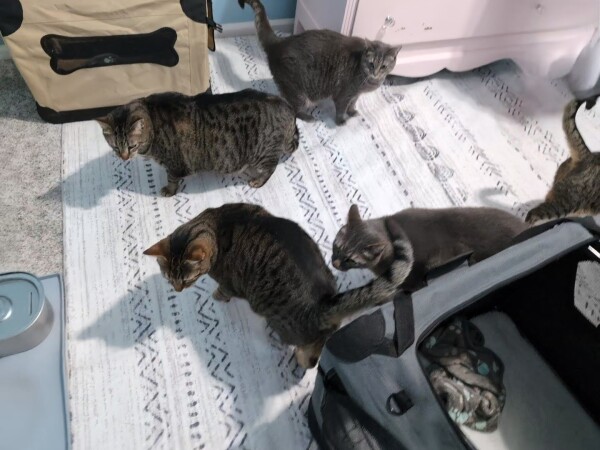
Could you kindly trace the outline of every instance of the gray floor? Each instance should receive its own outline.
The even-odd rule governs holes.
[[[44,123],[36,113],[34,100],[11,60],[0,60],[0,271],[27,271],[39,275],[62,272],[63,260],[62,231],[62,209],[60,184],[61,174],[61,126]]]

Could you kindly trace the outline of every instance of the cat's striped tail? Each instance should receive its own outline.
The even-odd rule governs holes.
[[[591,153],[579,131],[576,122],[576,116],[581,104],[586,103],[586,108],[590,109],[594,106],[599,95],[596,95],[585,99],[574,99],[568,103],[564,110],[563,117],[563,129],[566,135],[571,157],[575,161],[579,161],[585,158]]]
[[[298,127],[296,123],[294,123],[294,133],[292,139],[291,146],[289,150],[290,154],[297,150],[299,146],[300,136]]]
[[[239,5],[244,9],[244,4],[249,4],[253,9],[255,13],[255,24],[259,40],[261,44],[266,51],[269,46],[282,40],[274,33],[267,16],[266,11],[262,3],[258,0],[238,0]]]

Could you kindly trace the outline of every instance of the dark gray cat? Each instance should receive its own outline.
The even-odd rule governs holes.
[[[259,39],[267,55],[270,69],[282,95],[293,107],[298,117],[304,120],[313,120],[306,110],[317,101],[331,97],[335,104],[337,125],[345,123],[347,114],[351,116],[357,115],[356,102],[360,94],[377,89],[396,65],[396,56],[401,47],[393,47],[378,41],[370,41],[355,37],[349,37],[330,30],[311,30],[295,35],[283,38],[277,37],[270,26],[263,4],[258,0],[238,0],[242,9],[245,3],[250,4],[255,13],[255,21]]]
[[[194,284],[200,276],[207,274],[220,284],[212,296],[219,301],[228,301],[233,296],[247,299],[253,311],[264,317],[285,343],[296,346],[295,354],[299,364],[304,367],[311,367],[315,365],[325,341],[337,328],[344,317],[370,305],[369,298],[337,296],[335,280],[314,241],[294,222],[273,216],[260,206],[239,203],[208,209],[189,222],[179,227],[171,234],[146,250],[144,254],[156,257],[162,273],[178,292]],[[356,303],[345,302],[354,299]]]
[[[428,272],[462,255],[470,254],[469,261],[478,262],[506,248],[514,237],[528,227],[523,222],[509,213],[492,208],[407,209],[390,216],[362,221],[357,205],[352,205],[349,211],[347,224],[341,228],[334,240],[332,262],[337,269],[344,271],[354,268],[369,268],[378,278],[364,287],[345,292],[347,303],[370,297],[372,303],[383,303],[390,300],[399,288],[412,292],[421,287]]]
[[[525,220],[529,223],[536,223],[568,216],[583,216],[600,214],[600,153],[591,153],[577,127],[576,120],[576,115],[581,105],[585,102],[587,110],[595,106],[598,95],[584,100],[575,99],[568,103],[563,114],[563,128],[566,135],[570,152],[570,157],[560,165],[556,173],[552,188],[548,193],[543,203],[530,210]]]
[[[298,146],[299,136],[295,121],[295,114],[288,104],[279,97],[248,89],[238,92],[218,95],[202,94],[195,96],[187,96],[175,93],[163,93],[136,100],[112,111],[108,116],[98,119],[107,142],[122,159],[127,160],[137,154],[152,158],[166,169],[169,183],[160,192],[165,196],[175,195],[181,178],[202,171],[215,171],[221,173],[232,173],[240,171],[249,177],[251,186],[257,188],[265,184],[275,170],[281,156],[295,151]]]

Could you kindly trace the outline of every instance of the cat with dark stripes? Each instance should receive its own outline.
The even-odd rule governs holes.
[[[271,27],[264,7],[259,0],[239,0],[240,7],[249,4],[255,12],[255,23],[260,43],[267,55],[269,67],[282,96],[290,103],[299,118],[309,121],[314,119],[306,110],[321,99],[332,98],[336,109],[336,123],[340,125],[346,122],[347,118],[357,115],[356,102],[361,94],[377,89],[396,65],[396,58],[400,47],[390,46],[381,42],[346,36],[330,30],[310,30],[284,38],[276,36]]]
[[[174,196],[183,177],[202,171],[213,171],[225,174],[240,172],[249,178],[251,187],[258,188],[265,184],[275,170],[281,156],[295,151],[299,143],[299,135],[295,120],[295,113],[283,99],[272,95],[249,89],[221,95],[202,94],[195,96],[187,96],[176,93],[162,93],[139,99],[114,110],[105,117],[97,119],[102,128],[105,139],[118,156],[127,160],[138,154],[153,159],[167,170],[168,184],[160,190],[163,196]]]
[[[285,343],[296,346],[295,355],[301,367],[314,367],[326,340],[337,328],[342,319],[372,304],[368,297],[337,295],[335,280],[316,244],[300,226],[292,221],[274,216],[260,206],[238,203],[208,209],[146,250],[144,254],[156,257],[162,273],[177,292],[193,285],[201,276],[207,274],[219,284],[213,295],[215,299],[227,302],[233,297],[246,298],[254,312],[264,317]]]
[[[511,214],[494,208],[466,208],[426,209],[410,208],[389,216],[367,220],[362,220],[357,205],[352,205],[349,211],[347,222],[336,235],[333,246],[332,263],[337,270],[345,271],[355,268],[368,268],[377,278],[367,285],[344,293],[347,303],[363,302],[367,298],[372,305],[388,302],[398,290],[414,291],[424,285],[426,275],[432,270],[464,255],[472,262],[480,261],[508,247],[512,239],[527,228],[526,224]]]
[[[576,116],[582,104],[586,103],[586,109],[594,108],[598,95],[582,100],[575,99],[568,103],[564,110],[563,117],[563,126],[571,156],[560,165],[555,175],[553,185],[546,197],[544,202],[529,211],[526,218],[527,223],[538,223],[570,216],[584,216],[600,214],[600,152],[591,152],[577,127]]]

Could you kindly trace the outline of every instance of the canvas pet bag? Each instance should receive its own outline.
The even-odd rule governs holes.
[[[328,341],[320,359],[317,377],[308,412],[310,428],[319,447],[325,449],[461,449],[474,447],[450,418],[431,386],[425,371],[419,346],[441,325],[458,316],[474,316],[491,310],[506,313],[524,336],[555,372],[596,424],[600,422],[600,385],[597,374],[600,369],[600,330],[593,325],[594,312],[583,315],[574,301],[574,290],[586,288],[585,282],[574,289],[582,267],[593,265],[600,270],[600,230],[591,218],[583,223],[555,222],[527,230],[506,251],[468,267],[464,258],[450,263],[431,274],[426,287],[410,295],[400,294],[390,303],[361,316],[336,332]]]
[[[172,91],[193,95],[206,91],[209,86],[208,48],[214,49],[214,29],[221,29],[212,19],[212,0],[83,0],[58,2],[54,0],[1,0],[0,5],[0,30],[13,59],[38,104],[38,111],[43,118],[52,122],[88,119],[99,116],[111,108],[154,93]]]

